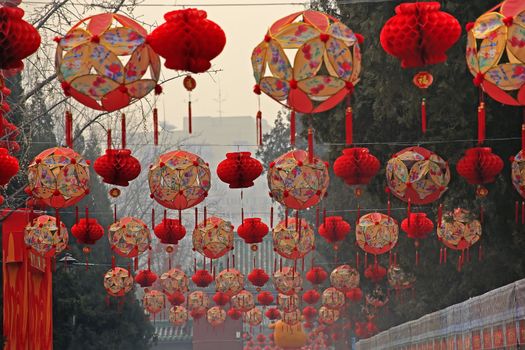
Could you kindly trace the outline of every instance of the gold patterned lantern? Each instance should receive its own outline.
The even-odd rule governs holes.
[[[456,210],[444,213],[440,224],[438,222],[437,233],[438,239],[447,247],[454,250],[464,251],[480,240],[482,233],[482,229],[480,221],[469,211],[461,208],[454,209]]]
[[[165,303],[165,295],[159,291],[155,290],[151,290],[146,292],[143,298],[143,305],[145,310],[149,313],[154,315],[158,313],[164,309]]]
[[[186,308],[182,306],[172,306],[170,310],[169,315],[169,319],[172,324],[176,326],[181,326],[185,324],[187,322],[188,318],[188,312]]]
[[[214,306],[207,311],[207,320],[210,325],[214,327],[216,327],[224,323],[226,319],[226,311],[222,309],[222,308],[218,306]]]
[[[322,305],[328,308],[333,309],[338,309],[344,306],[345,302],[345,294],[342,292],[333,287],[328,287],[330,288],[325,289],[322,294]]]
[[[304,219],[289,218],[288,220],[284,220],[274,227],[272,233],[274,250],[281,256],[290,259],[298,259],[302,258],[310,252],[314,248],[315,238],[314,231],[308,222]]]
[[[160,278],[160,282],[164,292],[168,294],[172,294],[176,292],[184,293],[188,290],[189,280],[185,273],[179,269],[174,268],[162,274]]]
[[[215,279],[215,283],[217,292],[225,293],[231,297],[235,295],[244,289],[244,277],[242,273],[235,269],[230,268],[220,272]]]
[[[288,208],[299,210],[306,209],[319,203],[321,199],[325,196],[329,183],[329,175],[327,165],[321,160],[316,157],[310,163],[308,152],[301,150],[294,150],[282,155],[270,164],[267,177],[271,197],[275,200]]]
[[[330,275],[330,279],[331,285],[340,291],[345,292],[350,290],[359,286],[360,278],[359,272],[354,268],[348,265],[340,265],[333,270]]]
[[[60,147],[56,147],[45,150],[35,157],[28,167],[28,190],[34,198],[39,200],[51,207],[56,208],[62,208],[74,205],[82,199],[85,195],[89,193],[89,181],[90,179],[88,162],[80,155],[70,148]]]
[[[256,326],[262,323],[263,318],[263,314],[261,310],[257,307],[255,307],[250,310],[246,312],[243,314],[243,318],[244,322],[245,322],[252,327]]]
[[[302,288],[302,277],[298,271],[291,267],[283,267],[282,269],[278,269],[274,272],[273,277],[274,286],[279,293],[286,295],[292,295],[298,293]]]
[[[139,219],[132,217],[125,217],[120,219],[111,225],[108,232],[108,237],[112,250],[121,256],[129,258],[137,257],[146,251],[150,247],[151,241],[151,237],[149,229],[145,223]]]
[[[24,235],[24,239],[26,246],[30,247],[43,256],[50,257],[58,254],[68,247],[68,234],[67,229],[63,222],[60,222],[60,230],[57,226],[56,218],[48,215],[41,215],[35,219],[25,227]]]
[[[512,160],[511,167],[511,172],[512,182],[515,188],[522,197],[525,198],[525,151],[521,150]]]
[[[205,292],[201,291],[193,291],[188,295],[187,306],[190,311],[202,312],[206,310],[208,307],[210,303],[209,297],[208,296]]]
[[[150,168],[148,176],[151,195],[158,203],[167,208],[172,209],[183,210],[195,206],[205,199],[211,186],[211,173],[208,165],[203,159],[196,155],[182,150],[177,150],[161,155]]]
[[[296,294],[291,295],[287,295],[279,293],[277,297],[277,304],[281,310],[285,312],[289,312],[293,310],[298,309],[299,305],[299,296]]]
[[[286,311],[282,313],[282,319],[281,317],[282,322],[283,322],[288,325],[291,326],[298,324],[302,319],[302,314],[301,310],[297,309],[291,309],[293,310]]]
[[[339,318],[340,314],[339,310],[335,309],[331,309],[324,306],[321,306],[319,310],[318,317],[318,321],[323,324],[327,325],[331,325],[335,323]]]
[[[356,240],[359,247],[368,253],[375,255],[386,253],[392,249],[396,244],[398,239],[399,231],[398,223],[391,217],[381,213],[370,213],[360,217],[356,227]]]
[[[207,218],[205,222],[200,223],[193,231],[193,246],[194,250],[211,259],[215,259],[221,257],[230,251],[233,247],[233,227],[231,223],[220,218],[212,216]]]
[[[250,291],[242,290],[231,298],[231,303],[234,308],[239,310],[242,312],[246,312],[252,309],[255,305],[255,300],[253,295]]]
[[[104,287],[109,295],[117,297],[121,297],[128,293],[132,289],[133,285],[133,278],[128,270],[120,267],[114,267],[108,270],[104,276]]]
[[[387,277],[388,283],[390,287],[396,290],[400,290],[409,289],[413,287],[416,280],[415,276],[406,272],[398,265],[393,264],[388,268]]]
[[[450,179],[450,170],[447,162],[433,152],[421,147],[410,147],[404,149],[397,153],[388,161],[386,169],[387,184],[392,194],[403,201],[422,205],[431,203],[439,199],[446,190]]]

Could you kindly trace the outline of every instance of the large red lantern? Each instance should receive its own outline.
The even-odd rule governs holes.
[[[328,277],[328,273],[321,267],[317,266],[318,267],[313,267],[307,272],[305,276],[306,278],[311,284],[316,285],[322,284]]]
[[[180,292],[181,291],[177,291],[167,295],[169,301],[171,305],[176,306],[178,306],[183,305],[186,299],[184,293]]]
[[[316,304],[319,300],[321,296],[319,292],[314,289],[313,289],[305,292],[302,297],[303,301],[307,303],[308,304]]]
[[[464,156],[459,161],[456,166],[456,169],[459,175],[465,178],[469,184],[478,185],[476,192],[479,197],[484,197],[488,194],[488,190],[483,185],[494,182],[496,178],[503,169],[504,164],[502,159],[497,155],[493,153],[491,148],[487,147],[475,147],[466,150]]]
[[[270,277],[269,276],[265,271],[264,269],[254,268],[248,275],[247,277],[250,282],[258,289],[259,289],[265,285],[268,281]]]
[[[0,9],[0,35],[2,39],[2,43],[0,51],[0,69],[14,69],[21,70],[24,66],[22,60],[37,51],[41,42],[41,38],[37,30],[30,24],[22,19],[24,15],[24,11],[17,7],[2,6]]]
[[[160,239],[161,243],[166,244],[178,244],[179,241],[184,238],[186,233],[186,229],[178,219],[174,219],[164,218],[161,222],[154,227],[154,232],[156,236]]]
[[[402,68],[413,68],[445,62],[447,58],[446,51],[460,38],[461,28],[458,20],[451,15],[440,10],[441,6],[439,2],[420,2],[416,3],[403,3],[395,7],[396,15],[388,20],[381,31],[380,37],[381,45],[386,52],[400,59]]]
[[[135,282],[141,286],[143,288],[147,287],[151,287],[153,284],[158,278],[157,274],[148,269],[148,270],[139,270],[135,277]]]
[[[335,249],[337,246],[337,242],[343,241],[347,235],[350,231],[351,227],[349,223],[345,221],[341,216],[337,216],[326,217],[323,223],[319,227],[318,232],[326,241],[335,245]]]
[[[268,226],[259,218],[245,218],[242,224],[238,227],[237,232],[240,237],[248,244],[252,244],[252,250],[256,250],[257,246],[254,244],[261,243],[264,237],[268,234],[269,230]]]
[[[140,161],[131,155],[131,150],[127,149],[107,149],[105,154],[96,159],[94,163],[94,169],[97,174],[102,177],[105,183],[120,186],[128,186],[130,182],[139,176],[141,169]]]
[[[337,158],[334,163],[333,167],[335,175],[343,179],[345,183],[351,186],[356,186],[355,191],[357,196],[361,196],[361,185],[367,185],[380,169],[380,163],[378,159],[371,154],[368,148],[357,148],[349,148],[342,151],[343,155]]]
[[[19,170],[19,163],[17,158],[10,155],[6,148],[0,148],[0,169],[3,169],[0,173],[0,186],[6,186],[11,179],[11,178],[17,174]]]
[[[213,281],[214,279],[212,275],[207,271],[209,270],[197,270],[192,276],[191,278],[194,284],[198,287],[205,288],[210,285]]]
[[[166,59],[165,66],[170,69],[200,73],[207,71],[211,65],[210,61],[221,53],[226,43],[226,38],[222,29],[215,23],[209,20],[205,11],[190,8],[168,12],[164,16],[166,22],[158,27],[148,36],[147,41],[151,46],[155,52]]]
[[[228,183],[230,188],[247,188],[254,185],[253,181],[261,175],[263,168],[260,162],[252,157],[250,152],[237,152],[226,154],[227,159],[224,160],[217,165],[217,174],[221,181]]]

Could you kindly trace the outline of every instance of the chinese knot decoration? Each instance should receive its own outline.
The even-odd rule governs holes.
[[[233,249],[233,227],[231,223],[217,217],[208,217],[205,222],[200,223],[193,231],[193,246],[194,250],[211,259],[216,259],[221,257]]]
[[[302,219],[291,218],[288,220],[283,220],[274,228],[272,233],[274,249],[280,256],[290,259],[298,259],[302,258],[310,252],[314,247],[315,240],[314,231],[306,220]]]
[[[396,245],[398,238],[398,225],[395,219],[382,213],[370,213],[360,217],[356,227],[356,239],[358,246],[366,252],[375,255],[382,254],[388,252]]]
[[[45,215],[41,215],[35,219],[25,227],[24,237],[25,245],[33,249],[41,255],[46,257],[55,256],[67,248],[68,242],[68,234],[67,229],[63,222],[60,222],[59,228],[55,217]]]
[[[160,156],[155,163],[150,167],[148,176],[151,195],[157,202],[167,208],[181,210],[195,206],[205,199],[211,186],[211,174],[208,165],[197,155],[184,151],[179,150],[170,152]]]
[[[482,233],[482,227],[480,221],[476,219],[472,213],[462,208],[458,208],[453,211],[443,213],[443,216],[437,228],[437,235],[440,241],[447,247],[454,250],[464,251],[480,240]]]
[[[124,217],[114,223],[109,227],[108,234],[110,245],[113,251],[115,251],[118,255],[129,258],[133,258],[140,255],[150,248],[151,238],[149,230],[145,223],[136,218],[130,217]]]
[[[263,92],[278,102],[300,113],[318,113],[331,109],[341,102],[347,95],[353,92],[354,86],[358,83],[361,69],[361,53],[357,36],[346,25],[326,14],[308,9],[307,11],[294,13],[275,22],[269,29],[262,42],[253,50],[251,59],[256,86],[254,91],[259,94]],[[284,50],[294,50],[293,66]]]
[[[217,175],[222,181],[228,184],[230,188],[247,188],[254,185],[253,181],[261,175],[263,168],[260,162],[254,158],[252,158],[250,152],[237,152],[233,153],[226,153],[227,158],[219,163],[217,167]]]
[[[308,152],[301,150],[295,150],[282,155],[270,164],[267,179],[271,197],[288,208],[300,210],[309,208],[319,203],[321,199],[325,196],[329,181],[328,167],[324,162],[315,157],[310,162]]]
[[[66,96],[70,96],[91,109],[102,110],[109,112],[119,110],[144,97],[156,88],[160,73],[160,60],[158,56],[151,48],[146,39],[148,33],[141,25],[127,17],[117,14],[105,13],[83,19],[78,23],[62,38],[57,38],[56,65],[57,75]]]
[[[345,183],[351,186],[355,186],[355,192],[356,196],[361,196],[361,190],[360,186],[367,185],[380,169],[380,163],[378,159],[369,152],[368,148],[347,148],[342,151],[343,155],[337,158],[334,163],[333,167],[335,175],[343,179]]]
[[[475,147],[466,150],[464,156],[459,161],[456,166],[457,173],[466,179],[468,183],[477,185],[476,194],[480,197],[484,197],[488,194],[488,190],[482,185],[494,182],[499,174],[503,169],[504,164],[502,159],[497,155],[493,153],[491,148],[487,147]]]
[[[109,295],[117,297],[121,297],[128,293],[132,289],[133,285],[133,278],[128,270],[120,267],[114,267],[108,270],[104,276],[104,287]]]

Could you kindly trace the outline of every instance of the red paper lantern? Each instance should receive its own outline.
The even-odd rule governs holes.
[[[191,278],[195,285],[199,286],[197,287],[205,288],[212,283],[214,279],[212,275],[206,270],[197,270],[192,276]]]
[[[313,289],[305,292],[302,297],[303,301],[307,303],[308,304],[316,304],[319,300],[321,296],[320,297],[320,293]]]
[[[192,309],[190,313],[191,317],[195,320],[197,320],[203,317],[206,313],[206,309]]]
[[[221,292],[216,292],[214,296],[213,297],[213,301],[219,306],[224,306],[230,301],[230,297],[228,294]]]
[[[359,288],[353,288],[346,292],[346,298],[353,302],[358,302],[362,299],[363,295],[363,293],[361,289]]]
[[[262,269],[254,268],[247,277],[248,279],[254,286],[259,287],[263,287],[268,281],[270,277],[269,276],[265,271],[266,270]]]
[[[245,218],[242,224],[238,227],[237,232],[240,237],[248,244],[252,244],[261,243],[264,237],[268,234],[269,230],[268,226],[259,218]]]
[[[0,177],[0,186],[6,186],[11,179],[11,178],[17,174],[19,170],[19,163],[17,158],[10,155],[6,148],[0,148],[0,170],[1,168]]]
[[[157,274],[148,269],[148,270],[139,270],[135,277],[135,283],[139,284],[142,288],[149,287],[151,287],[153,284],[158,278]]]
[[[161,243],[166,244],[176,244],[186,235],[186,230],[179,220],[174,219],[165,218],[159,224],[155,226],[154,230],[154,234],[160,239]]]
[[[183,293],[179,291],[177,291],[168,295],[168,299],[171,304],[171,305],[176,306],[182,305],[185,301],[185,297]]]
[[[342,150],[343,155],[337,158],[334,163],[333,167],[335,175],[343,179],[345,183],[351,186],[367,185],[374,176],[376,175],[380,168],[380,163],[378,159],[370,153],[368,148],[362,148],[356,147]],[[361,192],[360,188],[356,188],[356,195],[360,196]]]
[[[459,175],[465,178],[469,184],[479,185],[476,192],[478,196],[483,197],[488,194],[488,190],[482,185],[494,182],[496,178],[503,169],[504,164],[502,159],[491,151],[493,150],[488,147],[475,147],[466,150],[464,156],[459,161],[456,166],[456,169]]]
[[[164,16],[166,22],[157,28],[148,36],[147,41],[151,46],[155,52],[166,59],[165,66],[170,69],[200,73],[207,71],[211,65],[210,61],[221,53],[226,43],[226,38],[222,29],[215,23],[207,19],[207,15],[205,11],[190,8],[168,12]]]
[[[280,311],[276,308],[269,308],[265,313],[265,315],[268,319],[272,320],[276,320],[280,318],[281,316],[281,315]]]
[[[375,283],[379,282],[386,276],[387,272],[386,268],[382,267],[383,266],[376,264],[375,264],[368,266],[365,270],[365,277]]]
[[[266,291],[262,291],[257,295],[257,299],[259,304],[265,306],[271,305],[273,303],[274,299],[273,295],[270,292]]]
[[[318,231],[321,236],[328,242],[334,244],[340,241],[343,241],[347,235],[350,231],[351,227],[349,223],[345,221],[342,217],[338,216],[332,216],[330,217],[326,217],[323,224],[320,225]]]
[[[433,222],[429,219],[425,213],[416,212],[411,212],[409,218],[411,219],[406,218],[402,221],[401,225],[401,229],[406,232],[408,237],[417,240],[426,238],[428,234],[432,232],[434,228]]]
[[[77,240],[80,244],[86,244],[91,245],[96,243],[104,234],[104,228],[99,223],[96,218],[81,218],[76,224],[72,226],[71,231],[72,234]]]
[[[439,2],[420,2],[416,3],[403,3],[395,7],[396,15],[388,20],[382,29],[380,36],[381,45],[386,52],[400,59],[402,68],[420,67],[445,62],[447,58],[446,51],[459,39],[461,32],[461,27],[457,19],[451,15],[440,10],[441,6]]]
[[[41,42],[41,38],[37,30],[30,24],[22,19],[24,15],[24,11],[16,7],[0,7],[0,35],[1,39],[0,54],[0,69],[23,69],[24,65],[22,60],[37,51]]]
[[[102,177],[104,182],[110,184],[118,186],[128,186],[130,181],[131,181],[138,177],[141,171],[140,161],[131,155],[131,150],[127,149],[107,149],[105,154],[97,158],[94,163],[94,169],[97,174]]]
[[[20,132],[16,126],[3,117],[0,111],[0,147],[5,148],[9,150],[13,153],[17,153],[20,149],[20,145],[16,141],[20,133]],[[4,106],[8,106],[6,102]]]
[[[306,278],[311,284],[316,285],[322,284],[328,277],[328,273],[321,267],[312,267],[306,274]]]
[[[228,183],[230,188],[247,188],[254,185],[253,181],[261,175],[263,168],[260,162],[252,157],[250,152],[237,152],[226,154],[227,159],[224,160],[217,165],[217,174],[221,181]]]
[[[302,313],[304,317],[307,321],[312,321],[317,315],[317,309],[311,306],[307,306],[303,309]]]
[[[233,320],[239,320],[242,316],[242,312],[234,308],[230,308],[227,313],[229,317]]]
[[[257,342],[261,343],[265,343],[266,341],[266,336],[264,334],[260,333],[261,334],[258,334],[256,338],[257,340]]]

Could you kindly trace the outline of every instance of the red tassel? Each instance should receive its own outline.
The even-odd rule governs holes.
[[[115,203],[114,208],[114,222],[118,221],[117,220],[117,207]]]
[[[112,149],[112,130],[110,129],[108,129],[107,134],[107,149]]]
[[[245,209],[241,208],[241,222],[244,222],[244,210]]]
[[[295,221],[295,231],[299,232],[299,212],[300,211],[296,210]],[[299,236],[299,242],[300,240],[300,234]]]
[[[296,138],[296,115],[295,110],[291,110],[290,117],[290,142],[291,146],[295,146]]]
[[[188,128],[190,135],[192,132],[192,112],[191,101],[192,100],[188,101]]]
[[[521,221],[522,225],[525,224],[525,201],[522,201],[522,203],[521,207],[522,213],[521,212],[522,216]]]
[[[285,227],[288,228],[288,210],[289,209],[285,208]]]
[[[72,148],[73,148],[73,139],[72,134],[73,130],[72,121],[72,114],[70,111],[66,111],[65,116],[65,135],[66,143],[67,147]]]
[[[208,207],[204,206],[203,215],[203,220],[206,225],[207,217],[207,208]]]
[[[521,134],[522,148],[522,152],[524,152],[525,154],[525,123],[523,124],[522,125]]]
[[[419,252],[420,251],[416,250],[416,266],[420,265],[419,264],[420,258]]]
[[[198,209],[196,206],[195,211],[195,228],[199,227],[198,226]]]
[[[485,103],[481,102],[478,108],[478,145],[482,145],[484,143],[485,139],[485,122],[486,124],[485,115],[485,109],[484,104]]]
[[[442,216],[443,206],[441,203],[438,208],[438,226],[441,226],[442,224]]]
[[[134,260],[134,270],[137,271],[138,269],[138,257],[135,257]]]
[[[313,163],[314,157],[314,149],[313,136],[313,132],[312,128],[309,128],[308,131],[308,148],[309,162],[312,163]]]
[[[411,217],[411,200],[409,197],[408,201],[407,210],[407,214],[408,226],[410,226],[411,222],[410,215]]]
[[[124,150],[126,147],[126,117],[124,113],[123,112],[121,118],[122,138],[122,144],[121,146]]]
[[[235,254],[232,254],[232,265],[234,269],[235,267]]]
[[[154,230],[155,226],[155,212],[154,208],[152,208],[152,213],[151,211],[152,218],[151,216],[152,225],[151,223],[152,227],[152,230]]]
[[[446,248],[442,248],[444,249],[443,257],[444,263],[447,263],[447,250]]]
[[[515,204],[515,224],[518,224],[519,220],[519,201],[516,201]]]
[[[273,205],[270,210],[270,228],[274,229],[273,228],[274,224],[274,210]]]
[[[116,264],[116,261],[115,256],[112,256],[112,268],[115,268]]]
[[[345,116],[346,124],[346,144],[350,146],[353,142],[353,112],[351,107],[347,107],[346,110]]]
[[[158,110],[159,109],[155,108],[153,110],[153,123],[154,141],[154,145],[157,146],[158,146],[158,135],[159,137],[158,128]]]
[[[427,130],[427,119],[426,106],[426,102],[425,98],[423,98],[421,104],[421,119],[422,133],[425,134]]]
[[[258,146],[262,145],[262,132],[261,128],[262,124],[262,113],[259,109],[256,114],[256,142]]]
[[[359,252],[356,252],[356,268],[359,268],[360,264],[360,256]]]
[[[391,202],[389,199],[387,202],[387,215],[390,216],[391,216]]]

